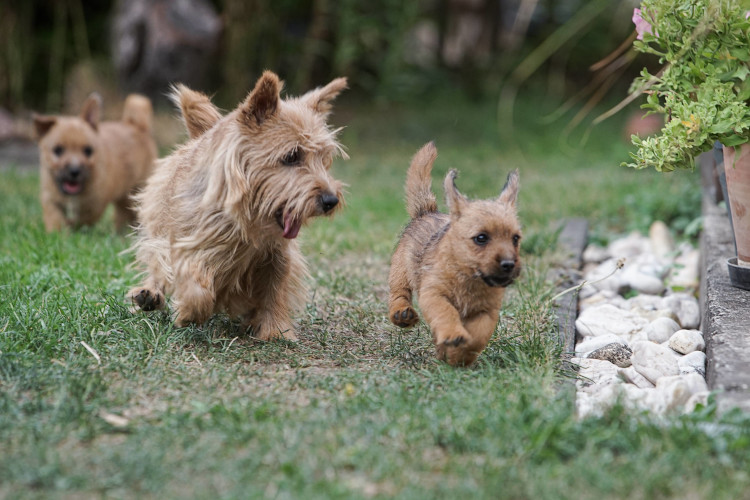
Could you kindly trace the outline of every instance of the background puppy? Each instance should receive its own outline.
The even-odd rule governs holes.
[[[401,327],[410,327],[418,322],[418,315],[412,307],[412,293],[417,292],[419,306],[432,332],[438,356],[452,365],[468,365],[473,363],[488,343],[498,321],[505,289],[520,273],[519,251],[521,232],[516,212],[516,202],[519,185],[517,171],[511,172],[499,197],[493,200],[468,201],[455,187],[456,170],[451,170],[445,178],[444,187],[450,214],[439,213],[431,185],[431,171],[437,152],[433,143],[427,143],[414,157],[408,172],[406,186],[408,212],[412,219],[404,231],[391,260],[389,313],[390,321]]]
[[[129,291],[133,302],[145,311],[165,307],[165,294],[172,294],[177,326],[205,322],[213,313],[224,312],[240,317],[257,338],[265,340],[282,336],[288,339],[296,339],[290,313],[304,303],[306,266],[295,239],[304,223],[311,217],[331,214],[340,203],[342,185],[328,173],[335,156],[344,153],[326,122],[332,101],[346,86],[346,79],[339,78],[298,98],[280,99],[281,84],[276,74],[265,72],[242,104],[223,118],[205,95],[178,85],[172,98],[179,104],[191,140],[160,162],[156,172],[138,198],[139,207],[140,237],[136,245],[136,257],[147,273],[144,284]]]
[[[115,207],[115,225],[118,230],[124,230],[135,221],[131,196],[145,181],[150,174],[157,154],[156,144],[151,136],[153,113],[149,98],[134,94],[127,97],[121,121],[100,122],[101,98],[93,93],[84,103],[80,116],[54,116],[34,115],[34,125],[39,143],[40,157],[41,202],[45,227],[49,231],[94,224],[100,219],[108,204],[113,203]]]

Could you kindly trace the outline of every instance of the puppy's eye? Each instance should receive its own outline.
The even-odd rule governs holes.
[[[519,243],[521,238],[520,235],[514,235],[512,238],[513,243],[514,247],[517,247]]]
[[[64,147],[61,145],[57,145],[52,149],[54,155],[57,156],[61,156],[64,152]]]
[[[90,146],[85,146],[83,149],[83,154],[87,157],[91,157],[91,156],[93,153],[93,148]]]
[[[286,166],[297,166],[301,161],[301,156],[300,150],[296,149],[289,152],[281,158],[281,162]]]
[[[483,233],[479,233],[479,234],[473,237],[473,239],[474,243],[480,246],[482,246],[486,245],[489,241],[489,237],[487,234]]]

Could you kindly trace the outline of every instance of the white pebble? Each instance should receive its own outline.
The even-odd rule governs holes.
[[[703,351],[705,348],[705,342],[702,333],[698,330],[689,330],[683,329],[676,332],[669,338],[669,347],[677,352],[684,354],[688,354],[697,351]]]
[[[637,341],[632,344],[633,354],[631,359],[633,365],[638,372],[654,384],[656,384],[659,378],[666,376],[671,376],[679,374],[679,369],[677,364],[677,360],[671,352],[669,348],[649,341]]]

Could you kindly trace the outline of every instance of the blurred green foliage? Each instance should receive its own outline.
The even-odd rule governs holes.
[[[568,0],[560,2],[529,0],[477,0],[471,3],[452,0],[337,0],[209,0],[221,17],[223,28],[212,79],[217,87],[209,90],[220,105],[232,106],[246,93],[262,70],[271,68],[285,79],[288,91],[295,94],[340,75],[349,76],[351,87],[371,100],[388,101],[412,99],[437,88],[455,87],[474,95],[495,93],[509,73],[539,44],[583,8],[596,0]],[[65,85],[73,68],[81,62],[92,63],[105,75],[113,75],[111,27],[118,0],[4,0],[0,12],[0,106],[15,111],[30,109],[56,110],[65,104]],[[616,0],[604,0],[612,4],[560,47],[533,76],[546,81],[551,93],[569,93],[591,78],[588,66],[613,50],[632,30],[628,11]],[[522,8],[534,13],[522,20]]]

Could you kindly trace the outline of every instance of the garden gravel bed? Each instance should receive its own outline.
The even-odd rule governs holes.
[[[655,221],[647,237],[634,233],[611,242],[606,248],[591,243],[583,253],[583,277],[587,284],[579,293],[579,314],[575,323],[577,340],[572,361],[579,366],[576,396],[576,408],[579,416],[601,415],[618,402],[628,407],[658,415],[692,410],[697,403],[706,404],[709,392],[705,377],[706,356],[703,335],[699,329],[701,320],[699,301],[694,297],[698,287],[699,251],[689,244],[675,245],[665,224]]]

